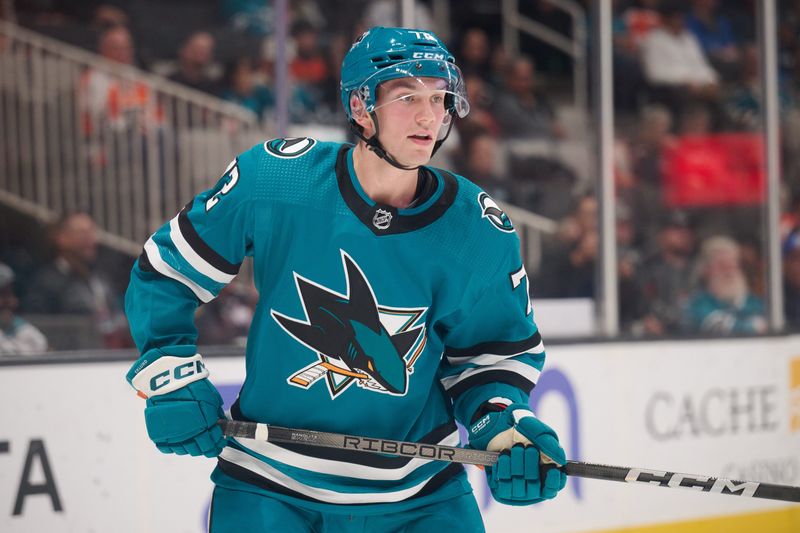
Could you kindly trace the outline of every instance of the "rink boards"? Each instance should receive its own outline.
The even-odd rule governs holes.
[[[555,345],[548,348],[547,366],[531,402],[537,414],[557,429],[570,459],[800,486],[800,336],[733,340]],[[143,403],[123,380],[130,361],[0,365],[0,532],[173,532],[200,533],[204,530],[211,485],[207,478],[214,464],[213,460],[161,455],[146,438],[142,413]],[[800,505],[604,481],[573,479],[555,501],[527,508],[506,507],[491,501],[478,469],[468,468],[489,532],[690,531],[800,531]],[[244,374],[243,357],[209,357],[207,362],[212,378],[228,403],[235,397]]]

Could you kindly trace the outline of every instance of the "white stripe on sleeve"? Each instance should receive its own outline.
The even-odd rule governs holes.
[[[151,236],[143,247],[150,263],[156,271],[165,276],[180,282],[189,288],[202,302],[206,303],[214,299],[215,296],[210,292],[194,282],[173,268],[162,259],[157,245],[153,240]]]
[[[228,274],[219,270],[205,260],[198,254],[194,250],[181,233],[178,221],[179,214],[170,221],[170,236],[177,249],[184,258],[195,270],[217,282],[225,284],[229,283],[234,279],[235,275]]]

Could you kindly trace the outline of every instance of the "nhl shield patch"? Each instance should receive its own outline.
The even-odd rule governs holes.
[[[386,210],[382,209],[377,209],[373,217],[372,222],[377,229],[384,230],[388,229],[391,223],[392,217],[392,213]]]

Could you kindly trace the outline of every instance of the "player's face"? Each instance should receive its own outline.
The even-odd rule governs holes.
[[[402,164],[410,166],[422,165],[429,161],[437,138],[444,122],[451,119],[445,109],[446,81],[438,78],[401,78],[384,82],[379,88],[375,111],[378,117],[380,142],[390,154]]]

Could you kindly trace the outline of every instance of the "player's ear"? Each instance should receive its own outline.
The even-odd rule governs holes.
[[[364,135],[368,138],[374,133],[374,127],[372,119],[367,111],[364,101],[354,92],[350,97],[350,107],[352,116],[358,125],[362,127]]]

